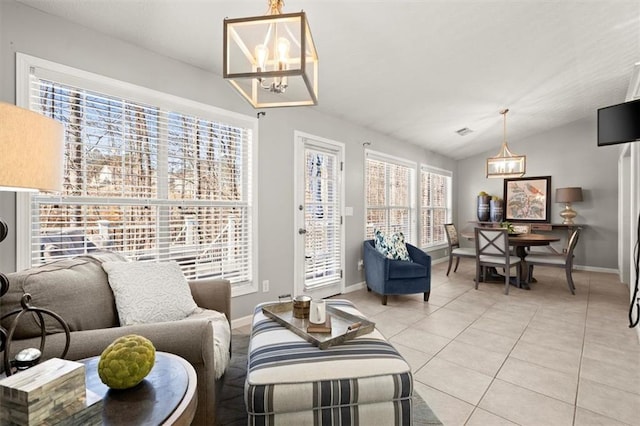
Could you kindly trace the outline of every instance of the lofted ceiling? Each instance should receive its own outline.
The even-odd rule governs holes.
[[[455,159],[462,159],[487,151],[498,151],[503,137],[501,109],[508,107],[508,142],[512,146],[527,137],[595,114],[598,107],[624,102],[634,63],[640,62],[640,0],[519,0],[395,0],[388,1],[286,0],[284,13],[304,10],[307,14],[320,61],[319,105],[312,108]],[[261,15],[267,11],[267,0],[17,0],[22,3],[141,47],[222,75],[222,19]],[[472,129],[472,133],[461,137],[455,131],[465,127]]]

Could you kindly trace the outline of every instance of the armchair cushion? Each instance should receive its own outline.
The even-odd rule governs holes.
[[[427,268],[423,265],[413,262],[404,261],[400,260],[389,261],[388,268],[388,279],[405,279],[420,278],[427,277],[428,273]]]

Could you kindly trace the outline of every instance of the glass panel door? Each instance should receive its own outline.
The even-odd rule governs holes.
[[[301,179],[297,179],[298,195],[299,227],[297,231],[298,247],[297,251],[300,275],[296,279],[297,284],[296,293],[312,295],[316,297],[325,297],[341,293],[344,285],[343,274],[343,265],[344,251],[343,247],[342,202],[342,146],[302,136],[302,149],[298,159],[303,163]]]

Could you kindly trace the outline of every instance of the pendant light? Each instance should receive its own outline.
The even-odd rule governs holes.
[[[318,57],[305,12],[282,14],[283,0],[269,0],[269,6],[266,15],[224,20],[223,49],[223,77],[255,108],[316,105],[318,97]]]
[[[506,116],[510,109],[505,109],[500,111],[504,118],[504,136],[502,146],[500,150],[496,156],[488,158],[486,162],[486,178],[514,178],[521,177],[525,174],[526,168],[526,156],[514,155],[509,149],[507,145],[506,128]]]

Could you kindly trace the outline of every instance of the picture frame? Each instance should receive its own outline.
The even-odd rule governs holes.
[[[549,223],[551,210],[551,176],[504,179],[504,220],[511,222],[530,222]]]

